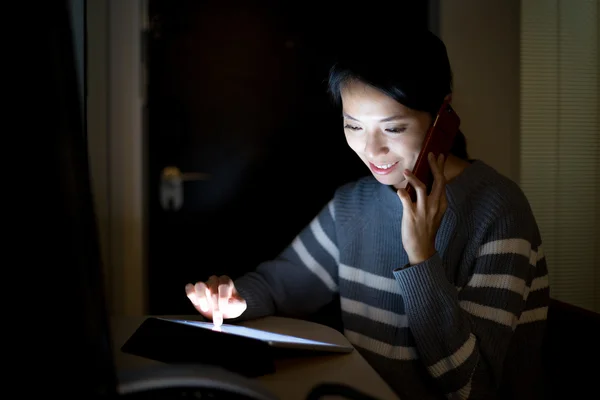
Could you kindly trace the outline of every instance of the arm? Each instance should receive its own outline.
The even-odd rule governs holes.
[[[277,313],[299,316],[311,314],[330,302],[337,292],[339,251],[336,243],[335,224],[335,212],[332,200],[276,259],[260,264],[256,270],[246,274],[235,281],[235,287],[247,303],[248,307],[241,318],[245,319],[256,318]]]
[[[533,346],[538,346],[543,334],[543,325],[533,326],[537,322],[542,322],[546,319],[547,307],[549,300],[545,261],[541,255],[541,242],[535,222],[530,212],[519,212],[512,210],[498,218],[488,229],[481,243],[471,271],[470,282],[459,291],[446,277],[443,262],[437,253],[426,261],[407,268],[396,270],[394,274],[406,303],[407,316],[421,357],[429,372],[450,399],[494,398],[499,388],[506,355],[509,350],[509,345],[519,324],[530,324],[527,335],[520,335],[522,340],[531,341]]]

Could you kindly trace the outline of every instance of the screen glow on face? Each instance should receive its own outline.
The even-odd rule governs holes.
[[[255,339],[266,342],[272,343],[291,344],[319,345],[320,346],[335,346],[328,343],[310,340],[293,336],[269,332],[237,325],[232,325],[224,324],[219,327],[215,327],[212,323],[196,321],[182,320],[171,320],[171,321],[224,333],[239,336]]]

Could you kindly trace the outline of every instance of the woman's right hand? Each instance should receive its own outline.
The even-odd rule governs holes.
[[[194,285],[190,283],[185,288],[187,296],[198,311],[205,317],[212,320],[217,327],[222,325],[224,319],[238,318],[247,308],[247,303],[239,294],[235,288],[233,281],[227,276],[222,276],[218,277],[213,275],[205,282],[198,282]]]

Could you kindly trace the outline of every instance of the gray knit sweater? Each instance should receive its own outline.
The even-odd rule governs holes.
[[[448,208],[436,238],[436,255],[421,264],[410,266],[401,241],[402,204],[394,190],[370,177],[343,186],[337,190],[333,199],[277,259],[263,263],[255,270],[236,280],[235,285],[249,305],[243,319],[272,315],[304,316],[315,312],[339,294],[345,336],[402,399],[455,398],[459,399],[534,398],[540,383],[539,359],[549,300],[548,275],[537,225],[527,200],[517,185],[481,161],[475,161],[447,185]]]

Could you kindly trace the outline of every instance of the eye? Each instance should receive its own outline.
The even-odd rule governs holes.
[[[344,127],[344,129],[347,129],[353,131],[357,131],[361,129],[359,126],[349,125],[351,124],[345,124]]]
[[[405,132],[407,128],[405,127],[399,127],[395,128],[389,128],[385,129],[387,133],[388,132],[397,134]]]

